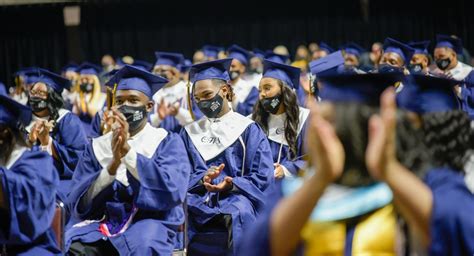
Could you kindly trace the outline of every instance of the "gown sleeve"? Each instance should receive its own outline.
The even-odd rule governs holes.
[[[9,170],[4,167],[0,167],[0,179],[2,184],[4,200],[8,206],[1,211],[6,211],[9,218],[2,218],[2,228],[0,231],[0,244],[31,244],[41,235],[45,233],[50,227],[54,216],[56,191],[59,181],[57,173],[53,168],[52,158],[45,152],[35,151],[26,151]]]

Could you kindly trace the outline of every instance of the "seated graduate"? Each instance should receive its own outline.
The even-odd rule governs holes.
[[[76,70],[79,74],[78,86],[75,100],[73,102],[72,112],[79,116],[79,117],[82,122],[83,127],[88,137],[94,136],[92,129],[92,121],[96,114],[104,107],[106,100],[106,94],[102,92],[101,85],[97,74],[100,72],[100,67],[90,63],[85,62]]]
[[[4,95],[0,95],[0,228],[0,245],[5,246],[7,255],[59,255],[61,252],[58,247],[51,225],[54,216],[56,189],[58,185],[58,173],[54,171],[52,158],[45,152],[29,150],[23,135],[24,128],[31,120],[31,109],[11,99]]]
[[[229,83],[234,94],[232,102],[232,107],[234,111],[244,116],[248,116],[252,113],[254,106],[258,100],[258,92],[257,85],[250,84],[250,83],[242,78],[245,73],[251,56],[251,53],[241,47],[236,45],[233,45],[227,49],[229,57],[233,59],[231,64],[229,73],[230,77]]]
[[[267,208],[254,225],[244,236],[245,240],[240,247],[244,255],[287,255],[298,251],[308,255],[352,255],[381,253],[388,255],[395,255],[401,247],[397,242],[401,234],[397,226],[397,219],[392,194],[388,186],[375,180],[368,174],[365,161],[371,138],[367,134],[367,129],[371,116],[377,113],[378,99],[383,90],[401,79],[401,74],[391,73],[387,74],[350,74],[319,77],[323,85],[321,96],[324,103],[318,104],[312,102],[306,140],[310,162],[314,164],[315,170],[308,169],[306,179],[284,179],[277,183],[267,199]],[[421,155],[424,151],[405,141],[396,142],[404,146],[397,150],[397,154],[415,159],[425,159]],[[421,138],[414,136],[415,132],[401,125],[400,129],[412,137],[406,140],[421,142]],[[419,161],[407,162],[410,168],[424,168],[424,166],[416,165]],[[384,94],[394,94],[392,88]]]
[[[430,41],[421,41],[419,42],[410,42],[408,45],[414,49],[414,53],[411,58],[410,65],[409,63],[408,68],[411,74],[415,74],[420,73],[425,74],[429,74],[430,70],[431,58],[428,50],[430,43]]]
[[[152,72],[165,78],[170,81],[152,97],[155,102],[155,113],[150,116],[150,121],[153,126],[162,128],[168,131],[178,133],[183,126],[194,121],[188,109],[187,84],[181,79],[181,68],[184,64],[184,57],[181,53],[163,52],[157,52],[155,53],[157,60]]]
[[[287,65],[271,61],[265,59],[263,75],[259,85],[259,100],[255,106],[252,118],[267,134],[272,151],[275,170],[274,174],[276,178],[291,177],[297,175],[298,171],[305,165],[303,143],[306,132],[305,129],[306,120],[309,114],[309,110],[298,106],[297,101],[297,97],[295,91],[299,89],[300,69]]]
[[[147,71],[125,64],[108,82],[108,87],[117,85],[114,98],[116,102],[108,121],[112,130],[93,140],[86,149],[75,171],[73,178],[73,191],[69,194],[68,203],[76,222],[66,233],[66,247],[70,247],[69,254],[78,256],[84,251],[95,251],[102,255],[150,255],[154,254],[169,255],[173,252],[176,230],[184,221],[183,203],[186,195],[190,166],[182,140],[177,134],[169,133],[163,129],[152,127],[147,121],[147,116],[153,108],[152,95],[168,81]]]
[[[88,142],[79,118],[69,111],[63,108],[64,104],[61,95],[64,89],[68,90],[70,87],[70,81],[56,74],[44,69],[37,69],[37,77],[29,92],[28,104],[31,108],[33,113],[32,122],[26,127],[26,131],[29,133],[28,138],[30,145],[37,146],[40,150],[45,151],[53,158],[54,168],[60,176],[60,185],[58,189],[58,196],[61,201],[64,201],[71,188],[70,185],[74,170]]]
[[[394,132],[394,123],[393,118],[381,116],[373,129],[379,136],[379,147],[373,150],[371,156],[372,161],[368,166],[374,176],[388,184],[393,192],[395,198],[403,207],[402,215],[406,218],[410,226],[414,227],[428,251],[428,255],[474,255],[474,219],[471,214],[474,210],[474,194],[468,189],[464,177],[466,171],[465,167],[474,148],[474,134],[468,114],[462,111],[461,104],[455,94],[455,87],[459,81],[424,75],[412,75],[405,88],[397,97],[400,108],[419,114],[413,120],[423,132],[424,141],[432,157],[432,168],[421,178],[416,176],[398,161],[392,152],[395,145],[392,139]],[[395,104],[391,103],[390,108],[395,109]]]
[[[193,95],[200,110],[205,116],[199,120],[184,127],[181,134],[188,152],[188,156],[192,164],[188,193],[189,235],[190,242],[188,248],[189,254],[212,255],[239,254],[235,245],[242,237],[243,230],[254,222],[259,208],[264,204],[264,191],[273,181],[273,162],[271,149],[265,134],[259,126],[250,119],[232,111],[228,103],[233,100],[228,82],[230,78],[228,72],[232,59],[223,59],[216,61],[206,62],[192,66],[190,73],[190,78],[193,85]]]
[[[463,81],[456,88],[457,94],[461,101],[463,110],[468,113],[472,121],[474,118],[474,71],[473,67],[460,61],[461,56],[463,51],[462,40],[454,36],[444,35],[436,35],[436,43],[433,55],[437,68],[432,72],[440,73],[459,81]]]

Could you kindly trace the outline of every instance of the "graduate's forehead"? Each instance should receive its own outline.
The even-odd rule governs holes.
[[[116,93],[115,97],[118,99],[132,98],[137,98],[145,100],[148,100],[148,96],[141,92],[136,90],[117,90]]]
[[[278,86],[278,80],[274,78],[268,77],[264,77],[260,80],[259,87],[268,86]]]
[[[201,80],[196,82],[194,85],[194,92],[195,94],[199,94],[204,93],[210,91],[212,92],[219,88],[219,87],[213,80],[209,79],[204,79],[206,80]]]

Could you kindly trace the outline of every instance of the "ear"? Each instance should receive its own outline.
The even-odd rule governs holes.
[[[154,101],[148,101],[146,105],[145,104],[146,108],[147,113],[148,113],[152,112],[154,105]]]

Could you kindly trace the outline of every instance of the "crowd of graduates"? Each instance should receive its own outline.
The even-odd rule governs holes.
[[[205,45],[189,59],[177,52],[156,52],[154,64],[127,56],[104,55],[100,66],[90,62],[70,63],[57,73],[38,67],[23,67],[14,74],[14,86],[8,89],[0,85],[0,243],[4,255],[266,255],[474,255],[474,93],[474,69],[469,65],[470,57],[460,38],[449,35],[437,35],[434,41],[404,43],[392,38],[373,44],[370,52],[352,41],[336,49],[323,42],[299,46],[292,58],[286,47],[280,45],[271,50],[248,50],[234,44],[227,48]],[[60,209],[63,225],[59,230],[52,225]]]

